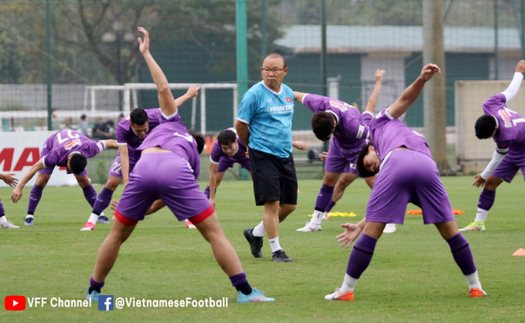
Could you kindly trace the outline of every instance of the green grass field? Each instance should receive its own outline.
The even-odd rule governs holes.
[[[196,230],[188,230],[165,209],[140,223],[131,237],[123,246],[116,264],[107,280],[102,294],[141,299],[196,299],[229,297],[229,308],[126,308],[109,312],[98,311],[95,304],[90,308],[32,308],[17,313],[4,310],[4,297],[8,295],[70,299],[81,299],[93,270],[98,249],[110,230],[110,225],[98,224],[95,232],[79,232],[91,212],[79,187],[50,187],[45,190],[32,227],[22,227],[30,188],[25,188],[22,200],[16,206],[10,202],[11,189],[0,189],[8,218],[22,228],[18,230],[0,230],[0,322],[174,322],[230,322],[251,321],[256,322],[383,321],[410,322],[433,321],[448,322],[485,321],[514,322],[525,321],[525,257],[511,257],[512,253],[525,245],[525,221],[522,210],[525,185],[519,176],[512,185],[503,184],[498,191],[496,203],[489,215],[486,232],[465,233],[473,251],[482,284],[490,296],[477,299],[468,298],[468,284],[452,258],[448,245],[433,226],[423,226],[421,216],[409,215],[396,234],[385,235],[379,240],[373,261],[356,286],[356,300],[352,302],[329,302],[322,298],[342,284],[350,250],[340,248],[334,237],[342,231],[339,225],[344,222],[356,222],[363,217],[370,191],[361,179],[352,184],[334,211],[355,212],[357,217],[338,217],[323,222],[323,232],[297,233],[296,229],[304,225],[312,211],[321,180],[300,180],[298,208],[280,227],[280,242],[294,263],[273,263],[267,241],[263,247],[264,259],[253,259],[242,232],[262,219],[262,208],[254,206],[250,181],[232,181],[222,183],[218,193],[217,213],[224,231],[238,253],[250,283],[276,299],[275,303],[255,304],[237,304],[235,289],[216,263],[209,246]],[[472,187],[472,177],[442,178],[454,207],[467,213],[456,217],[461,227],[473,220],[480,190]]]

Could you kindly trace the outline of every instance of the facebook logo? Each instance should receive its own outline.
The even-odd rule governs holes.
[[[99,295],[98,298],[98,310],[101,311],[113,311],[113,295]]]

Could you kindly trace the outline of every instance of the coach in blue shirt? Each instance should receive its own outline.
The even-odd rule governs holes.
[[[263,243],[263,236],[266,232],[272,251],[273,261],[286,262],[292,261],[280,246],[278,237],[279,223],[295,210],[297,202],[297,180],[292,153],[292,121],[294,109],[294,95],[292,89],[281,83],[288,72],[285,58],[278,54],[270,54],[263,61],[261,69],[263,80],[250,88],[243,97],[235,125],[239,137],[249,148],[249,153],[256,205],[264,205],[264,212],[263,221],[255,227],[244,230],[244,235],[250,244],[253,257],[262,258],[261,248]]]

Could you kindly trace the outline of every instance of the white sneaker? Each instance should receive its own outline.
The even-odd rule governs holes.
[[[21,227],[14,225],[11,221],[8,221],[4,222],[4,223],[0,225],[0,228],[9,229],[18,229]]]
[[[386,223],[385,229],[384,227],[383,233],[395,233],[397,231],[396,226],[394,223],[388,223],[387,225]]]
[[[322,221],[329,220],[329,216],[327,212],[325,212],[323,218],[322,216]]]
[[[295,231],[300,232],[306,232],[321,231],[321,225],[316,226],[310,222],[309,222],[302,228],[300,228]]]

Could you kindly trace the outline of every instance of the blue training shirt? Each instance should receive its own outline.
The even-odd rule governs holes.
[[[244,95],[238,111],[237,120],[248,124],[250,133],[249,140],[249,148],[257,150],[283,158],[288,158],[292,152],[292,121],[294,109],[294,95],[292,89],[283,84],[279,93],[273,92],[261,81],[250,88]]]

